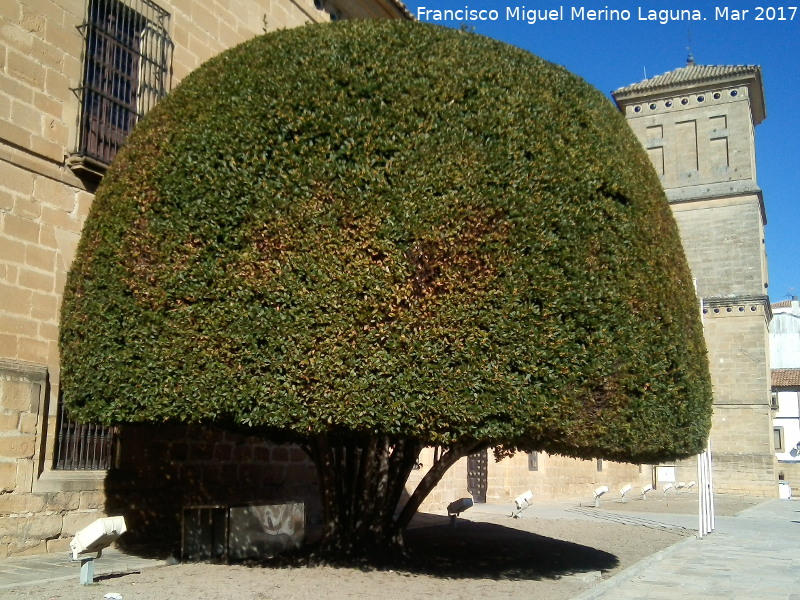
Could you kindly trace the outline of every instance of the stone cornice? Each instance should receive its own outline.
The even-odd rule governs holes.
[[[743,295],[745,294],[726,297],[709,297],[703,298],[703,313],[709,315],[737,314],[756,313],[760,307],[769,322],[772,317],[771,306],[767,295]]]
[[[667,73],[615,90],[612,96],[619,109],[624,111],[626,106],[655,99],[664,100],[680,96],[702,97],[706,94],[721,90],[736,91],[737,86],[747,87],[752,118],[755,125],[760,124],[766,117],[766,107],[760,66],[705,66],[692,64]],[[679,109],[686,98],[681,98],[671,105]]]

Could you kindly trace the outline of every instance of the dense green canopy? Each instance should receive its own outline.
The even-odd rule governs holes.
[[[91,210],[67,284],[62,313],[61,341],[63,397],[75,418],[109,423],[181,421],[252,427],[302,438],[327,433],[398,436],[444,446],[463,439],[484,440],[507,447],[642,462],[690,455],[703,449],[710,422],[710,383],[698,307],[674,220],[650,161],[621,116],[605,97],[575,76],[524,51],[472,34],[411,22],[377,21],[316,25],[264,35],[221,54],[191,74],[141,122],[107,174]]]

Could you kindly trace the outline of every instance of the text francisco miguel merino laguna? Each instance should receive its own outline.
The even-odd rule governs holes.
[[[648,21],[663,24],[676,21],[706,21],[706,13],[698,9],[656,9],[637,7],[631,9],[589,8],[582,6],[562,6],[533,9],[518,5],[505,7],[498,9],[464,7],[457,9],[438,9],[421,6],[416,9],[416,17],[420,21],[462,22],[497,21],[501,20],[522,22],[532,25],[541,22],[554,21]],[[790,7],[781,8],[780,16],[767,14],[768,9],[756,7],[761,13],[760,18],[757,11],[735,9],[724,6],[706,7],[707,15],[715,20],[731,21],[754,20],[794,20],[798,8]]]

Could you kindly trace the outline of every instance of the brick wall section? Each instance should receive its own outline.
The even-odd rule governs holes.
[[[70,541],[78,531],[103,515],[102,511],[104,499],[103,491],[95,491],[55,492],[40,494],[12,494],[0,495],[0,558],[14,555],[37,554],[52,552],[68,552]]]
[[[30,491],[32,483],[28,464],[33,461],[36,454],[37,429],[39,408],[46,384],[46,370],[32,366],[24,373],[20,368],[21,364],[8,361],[0,361],[0,499],[4,493]]]
[[[87,490],[33,493],[38,467],[43,459],[42,436],[43,422],[51,423],[42,409],[46,406],[48,382],[46,369],[39,365],[0,359],[0,559],[10,555],[63,551],[67,550],[69,541],[77,531],[100,516],[103,503],[103,494],[99,489]]]
[[[602,461],[602,470],[598,470],[598,460],[581,460],[543,453],[539,454],[537,471],[528,471],[528,457],[526,453],[519,453],[496,464],[490,457],[489,476],[489,486],[491,491],[487,501],[494,502],[513,503],[514,497],[528,490],[534,491],[534,498],[546,500],[569,498],[593,501],[593,490],[600,486],[608,486],[610,491],[606,499],[619,499],[619,489],[630,483],[633,487],[630,493],[632,498],[644,485],[652,482],[652,466],[642,464],[641,471],[638,465],[608,461]]]
[[[3,2],[0,13],[4,36],[0,54],[2,65],[0,74],[0,139],[16,147],[23,148],[54,164],[62,164],[64,157],[74,149],[78,116],[78,103],[72,88],[78,87],[82,74],[83,39],[78,28],[85,18],[86,2],[81,0],[24,0],[20,2]],[[263,32],[266,23],[268,30],[297,26],[309,22],[330,20],[328,14],[315,8],[312,0],[300,0],[296,2],[261,2],[257,0],[210,0],[206,2],[176,0],[157,3],[171,14],[173,26],[174,56],[174,84],[205,61],[226,49]]]
[[[78,108],[74,93],[69,89],[75,86],[81,75],[82,37],[77,27],[82,22],[85,8],[84,2],[76,1],[48,2],[40,0],[18,2],[5,2],[0,9],[3,32],[4,67],[0,71],[0,139],[54,164],[63,163],[65,149],[75,142],[71,132],[75,126]]]

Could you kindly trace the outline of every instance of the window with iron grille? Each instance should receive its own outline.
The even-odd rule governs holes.
[[[85,40],[84,74],[81,87],[77,89],[81,102],[81,117],[77,155],[105,167],[112,161],[135,124],[156,102],[168,92],[171,84],[171,64],[173,44],[168,33],[170,15],[149,0],[89,0],[86,22],[81,27]]]
[[[106,470],[113,467],[116,454],[116,448],[118,440],[118,431],[116,427],[108,427],[96,424],[80,424],[69,419],[63,404],[59,397],[59,407],[58,430],[53,468],[57,470]]]

